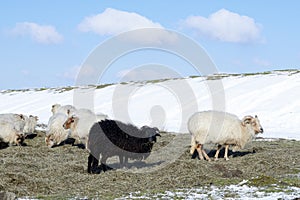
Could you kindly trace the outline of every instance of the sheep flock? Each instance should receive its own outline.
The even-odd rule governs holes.
[[[117,156],[121,166],[127,167],[128,159],[141,161],[146,159],[150,155],[154,145],[160,135],[160,131],[155,127],[144,126],[140,128],[134,125],[111,119],[106,115],[102,113],[95,113],[88,109],[78,109],[71,105],[65,105],[55,104],[50,107],[52,113],[48,121],[47,127],[45,131],[45,145],[51,148],[59,148],[72,138],[72,145],[80,146],[90,153],[87,159],[87,173],[99,173],[111,169],[106,162],[109,157]],[[216,152],[213,160],[218,160],[220,150],[225,146],[225,152],[224,159],[228,161],[228,150],[230,146],[235,151],[244,148],[247,143],[251,142],[256,135],[264,131],[257,116],[253,116],[247,115],[241,120],[235,115],[229,113],[217,111],[204,111],[193,113],[192,112],[187,124],[188,129],[191,136],[190,153],[193,154],[197,153],[200,160],[204,160],[211,161],[204,148],[204,144],[212,144],[216,145]],[[38,116],[10,113],[0,114],[0,144],[9,148],[15,148],[12,146],[26,146],[25,139],[35,132],[38,120]]]

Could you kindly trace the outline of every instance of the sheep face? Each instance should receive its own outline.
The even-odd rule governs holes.
[[[21,146],[23,143],[25,139],[24,135],[22,134],[16,134],[15,139],[15,144],[19,146]]]
[[[242,121],[242,125],[245,126],[251,126],[255,133],[255,134],[262,133],[263,133],[263,129],[257,116],[256,114],[255,117],[249,116],[245,116]]]
[[[72,117],[69,117],[63,125],[64,128],[66,129],[70,129],[71,127],[71,130],[74,125],[76,120],[77,122],[78,118],[74,116],[70,116]]]
[[[47,146],[51,148],[52,147],[55,145],[56,145],[57,141],[56,143],[54,135],[49,135],[45,137],[45,142]]]
[[[50,148],[60,144],[60,143],[66,139],[67,138],[62,137],[58,135],[57,135],[52,134],[48,135],[45,137],[45,141],[46,145]]]
[[[155,127],[153,128],[147,126],[143,126],[141,129],[144,133],[144,134],[149,140],[149,142],[154,142],[154,143],[156,142],[156,138],[157,136],[161,137],[161,135],[159,133],[159,129]]]

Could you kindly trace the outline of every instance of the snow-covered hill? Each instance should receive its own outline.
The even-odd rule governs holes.
[[[257,114],[265,131],[263,137],[296,139],[300,140],[300,70],[289,70],[287,71],[276,71],[269,73],[265,73],[234,75],[216,75],[208,77],[197,77],[181,79],[154,81],[150,81],[142,83],[125,83],[113,85],[102,86],[76,87],[48,89],[11,90],[1,91],[0,96],[0,113],[20,113],[37,115],[39,118],[39,123],[47,124],[48,120],[51,115],[51,105],[56,103],[65,104],[73,104],[78,107],[86,107],[92,109],[97,113],[101,112],[109,115],[110,118],[131,122],[139,126],[146,124],[156,126],[163,130],[175,132],[187,132],[186,127],[186,122],[189,116],[197,111],[214,109],[220,107],[224,103],[226,111],[236,114],[241,118],[245,115],[253,115]],[[213,94],[222,94],[224,88],[225,99],[217,99]],[[217,87],[211,87],[218,82]]]

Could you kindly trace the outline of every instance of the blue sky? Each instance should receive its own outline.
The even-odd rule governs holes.
[[[187,1],[155,0],[118,0],[102,1],[90,0],[86,1],[74,0],[45,0],[41,1],[33,0],[11,0],[0,2],[0,56],[1,62],[0,89],[12,89],[50,87],[74,85],[78,71],[88,56],[98,45],[122,32],[145,27],[156,27],[176,31],[189,37],[203,47],[216,65],[220,72],[256,72],[276,69],[299,68],[300,58],[300,29],[298,24],[300,1],[249,0],[241,1],[207,1],[191,0]],[[119,82],[123,74],[132,68],[153,63],[165,65],[175,70],[182,76],[188,76],[197,74],[193,68],[183,61],[171,55],[159,52],[144,51],[125,56],[112,65],[100,82]]]

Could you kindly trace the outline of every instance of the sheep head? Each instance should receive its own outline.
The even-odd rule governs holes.
[[[157,136],[161,137],[161,135],[159,133],[159,129],[155,127],[153,128],[146,126],[144,126],[141,128],[142,130],[149,139],[149,142],[156,142],[156,138]]]
[[[25,139],[24,134],[20,133],[21,134],[16,134],[15,139],[15,141],[16,145],[21,146],[23,143]]]
[[[20,119],[24,121],[26,120],[25,116],[22,114],[16,114],[15,116]]]
[[[29,115],[29,119],[30,118],[36,121],[36,123],[39,119],[38,116]]]
[[[51,110],[52,113],[55,114],[58,108],[62,106],[59,104],[53,104]]]
[[[245,116],[242,121],[242,125],[245,126],[251,126],[253,129],[255,133],[255,134],[262,133],[263,133],[263,129],[257,116],[256,114],[255,117],[249,116]]]
[[[62,142],[67,139],[65,136],[61,135],[49,134],[51,135],[47,135],[45,138],[45,142],[48,147],[50,147],[50,148],[60,144]]]
[[[56,143],[54,135],[50,134],[52,135],[47,135],[45,138],[45,142],[48,147],[51,147],[55,145]]]
[[[69,129],[73,127],[75,123],[78,123],[76,122],[80,119],[79,118],[73,115],[74,116],[69,117],[65,122],[63,125],[63,126],[65,129]]]

